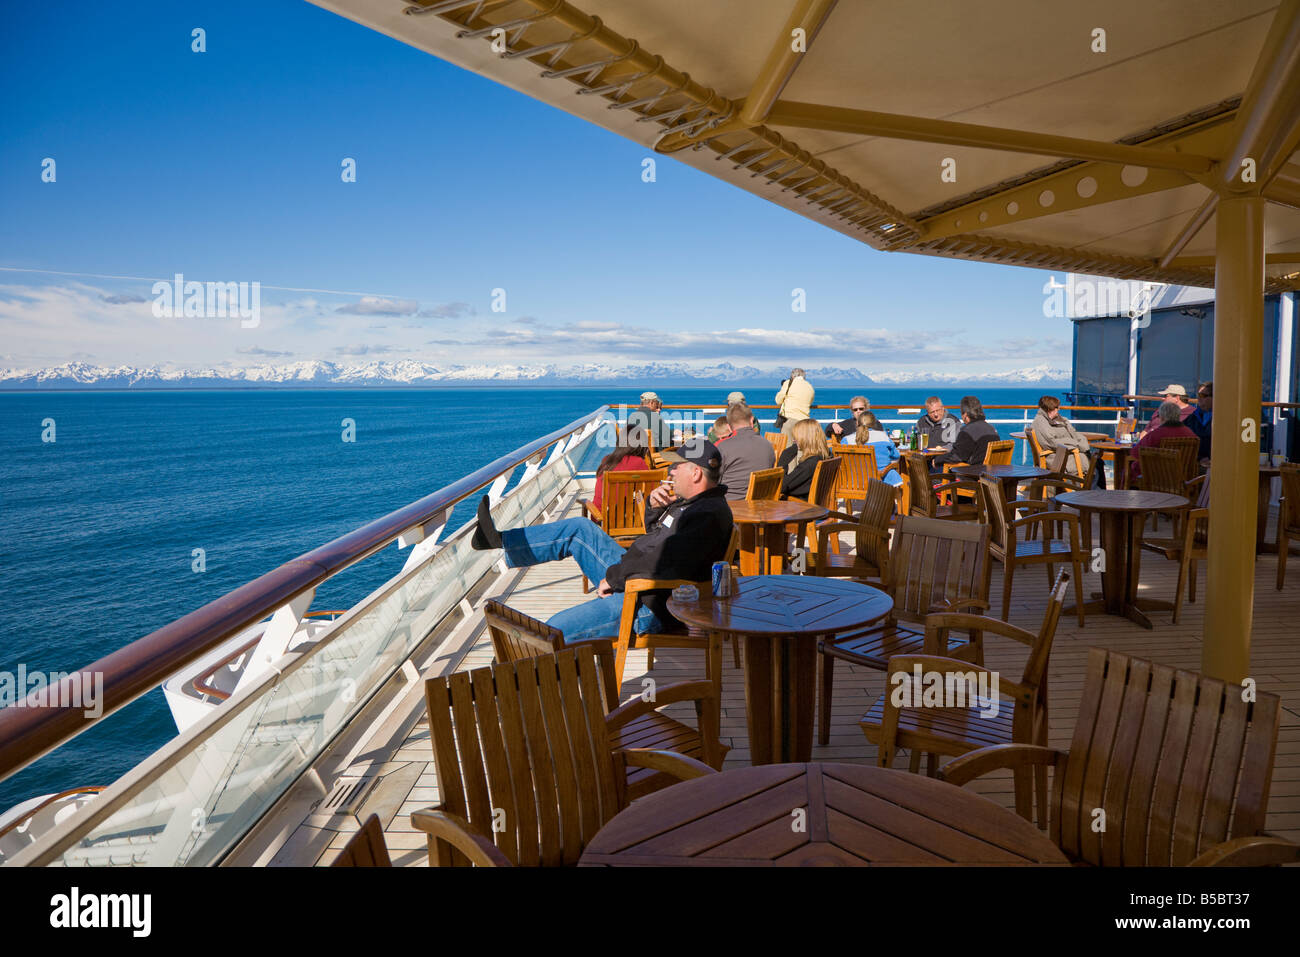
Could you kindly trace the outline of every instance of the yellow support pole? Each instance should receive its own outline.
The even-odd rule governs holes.
[[[1216,304],[1214,330],[1214,410],[1205,627],[1202,655],[1202,673],[1225,681],[1238,682],[1250,674],[1250,647],[1256,555],[1256,510],[1259,466],[1264,302],[1264,200],[1258,196],[1220,196],[1216,216]]]

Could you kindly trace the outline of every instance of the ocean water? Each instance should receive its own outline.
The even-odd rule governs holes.
[[[10,393],[0,398],[0,673],[72,671],[114,651],[308,550],[441,488],[469,472],[607,403],[634,402],[641,389],[479,389]],[[17,775],[0,782],[0,812],[26,797],[76,786],[110,783],[176,734],[163,694],[157,689]],[[399,570],[407,553],[392,546],[319,589],[313,608],[346,608]],[[936,390],[954,407],[963,389],[865,389],[875,407],[901,402],[916,405]],[[667,404],[723,404],[728,389],[660,389]],[[984,404],[1034,404],[1041,389],[980,389]],[[820,389],[818,403],[846,402],[858,389]],[[770,402],[778,385],[743,388],[752,402]],[[473,500],[453,512],[452,528],[472,518]],[[356,442],[343,442],[343,419],[354,419]],[[192,571],[194,548],[205,552],[206,572]],[[54,442],[41,441],[46,419],[54,420]]]

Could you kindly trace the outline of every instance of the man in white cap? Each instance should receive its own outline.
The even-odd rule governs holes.
[[[627,414],[627,426],[630,435],[636,434],[643,444],[648,441],[652,441],[656,450],[664,449],[673,445],[672,427],[670,423],[665,423],[660,413],[662,403],[656,392],[648,391],[640,394],[640,406]]]
[[[737,391],[732,391],[727,398],[727,403],[728,407],[739,404],[746,404],[746,398],[743,392]]]
[[[1189,397],[1184,387],[1178,384],[1171,384],[1158,394],[1166,401],[1173,402],[1179,407],[1180,421],[1184,422],[1198,407],[1189,401]],[[1145,429],[1139,435],[1139,440],[1161,424],[1157,421],[1158,410],[1153,415]]]

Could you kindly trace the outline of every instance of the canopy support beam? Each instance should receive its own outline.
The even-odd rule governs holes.
[[[1205,675],[1236,683],[1250,675],[1250,645],[1256,565],[1256,512],[1258,497],[1264,306],[1264,198],[1257,196],[1221,196],[1216,215],[1216,311],[1214,327],[1214,363],[1215,406],[1212,426],[1213,458],[1210,505],[1205,624],[1201,670]]]
[[[777,37],[744,102],[739,118],[743,125],[752,127],[764,123],[769,111],[795,72],[807,50],[836,5],[837,0],[797,0],[781,34]],[[801,49],[796,49],[793,33],[801,29],[804,34]]]

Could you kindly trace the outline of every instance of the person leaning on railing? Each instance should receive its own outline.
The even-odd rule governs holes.
[[[781,489],[781,497],[806,499],[810,492],[813,475],[819,461],[830,458],[831,452],[820,425],[816,420],[808,418],[794,423],[791,432],[791,442],[782,453],[776,464],[786,470]]]
[[[1064,468],[1069,474],[1078,474],[1075,459],[1069,452],[1075,448],[1086,455],[1090,450],[1089,439],[1077,431],[1069,420],[1060,415],[1060,401],[1055,396],[1043,395],[1038,402],[1039,410],[1031,425],[1041,449],[1053,452],[1046,465],[1050,470],[1058,472]]]
[[[686,441],[680,450],[660,453],[670,465],[670,482],[653,490],[645,514],[645,534],[634,540],[626,550],[588,519],[580,518],[499,531],[493,522],[488,496],[481,499],[471,545],[474,550],[503,549],[507,566],[515,569],[573,557],[588,579],[599,582],[594,599],[555,614],[546,623],[563,632],[568,642],[618,634],[622,614],[624,582],[636,578],[710,581],[713,563],[725,559],[733,528],[732,512],[718,484],[722,456],[715,445],[698,438]],[[668,591],[647,591],[634,623],[637,634],[685,632],[685,626],[667,611]]]

